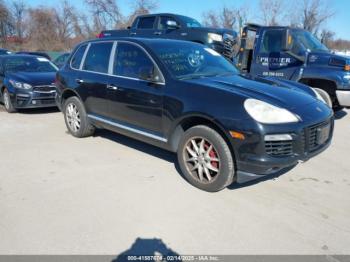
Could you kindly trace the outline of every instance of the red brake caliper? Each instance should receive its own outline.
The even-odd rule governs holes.
[[[212,158],[218,158],[216,151],[215,151],[213,147],[212,149],[209,153],[209,156]],[[218,168],[218,162],[214,161],[211,161],[211,165],[216,168]],[[206,151],[209,147],[210,146],[206,143],[204,147],[205,147]]]

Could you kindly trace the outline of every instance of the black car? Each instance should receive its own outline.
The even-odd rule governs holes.
[[[56,107],[55,98],[56,90],[54,85],[55,77],[58,68],[46,58],[37,56],[25,55],[19,55],[14,55],[0,56],[0,102],[4,103],[6,110],[10,113],[17,111],[17,109],[27,108],[48,107]]]
[[[64,53],[59,56],[55,59],[54,58],[53,62],[58,68],[60,68],[65,64],[68,59],[70,55],[70,53],[66,52],[68,53]]]
[[[318,154],[327,148],[331,141],[334,123],[332,110],[307,86],[287,81],[260,79],[251,79],[241,76],[233,65],[215,51],[203,45],[184,41],[155,39],[118,38],[97,40],[82,43],[75,49],[67,64],[57,73],[57,103],[64,113],[64,118],[69,131],[73,136],[84,137],[93,135],[95,128],[106,128],[177,153],[179,165],[185,178],[196,187],[208,191],[219,191],[235,181],[240,183],[274,173]]]
[[[11,50],[10,52],[9,50],[0,48],[0,55],[7,55],[11,54]]]
[[[26,51],[19,51],[15,53],[18,54],[24,54],[38,56],[48,58],[46,59],[51,60],[51,58],[48,54],[44,52],[40,52]]]
[[[198,21],[190,17],[176,14],[166,13],[159,14],[149,14],[136,17],[132,24],[128,29],[122,30],[110,30],[102,31],[99,35],[100,38],[109,37],[138,37],[155,38],[172,39],[189,41],[203,44],[215,50],[230,60],[232,60],[234,55],[234,46],[236,43],[237,37],[237,33],[233,30],[222,28],[211,28],[202,26]]]

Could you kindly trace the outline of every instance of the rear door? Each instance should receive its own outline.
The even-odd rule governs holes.
[[[136,28],[131,29],[130,32],[130,36],[143,37],[154,37],[155,33],[155,29],[157,18],[157,16],[142,16],[140,17],[139,17],[136,24]]]
[[[291,79],[297,69],[303,64],[301,62],[289,54],[282,50],[282,46],[284,35],[283,29],[269,29],[263,31],[261,40],[258,47],[256,55],[254,56],[250,72],[254,75],[263,76],[267,76],[287,79]]]
[[[143,131],[161,135],[162,131],[163,90],[164,86],[161,74],[151,58],[141,47],[133,43],[118,41],[113,64],[113,70],[108,91],[109,103],[109,113],[110,118],[119,123],[124,124]],[[158,83],[142,80],[139,77],[141,71],[153,72]]]
[[[104,116],[108,115],[107,96],[107,91],[106,91],[109,79],[108,71],[110,58],[111,53],[114,42],[112,41],[108,41],[104,42],[100,42],[90,43],[83,62],[81,70],[80,70],[76,81],[79,85],[79,93],[84,94],[84,101],[87,113],[97,116]]]

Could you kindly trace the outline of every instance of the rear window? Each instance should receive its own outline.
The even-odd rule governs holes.
[[[155,21],[155,18],[157,17],[142,17],[144,18],[139,18],[137,26],[137,28],[144,29],[152,29],[154,25]]]
[[[79,69],[80,67],[81,62],[86,49],[87,45],[83,45],[81,46],[80,46],[74,55],[71,61],[71,66],[76,69]]]
[[[91,44],[84,62],[83,70],[91,71],[95,72],[104,73],[108,73],[109,60],[111,51],[113,44],[113,42],[104,42],[102,43],[95,43]]]

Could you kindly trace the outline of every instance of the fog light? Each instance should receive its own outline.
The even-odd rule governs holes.
[[[292,136],[289,134],[274,134],[272,135],[265,135],[265,139],[263,140],[268,141],[288,141],[293,140]]]
[[[33,105],[36,105],[37,103],[34,99],[32,102]]]

